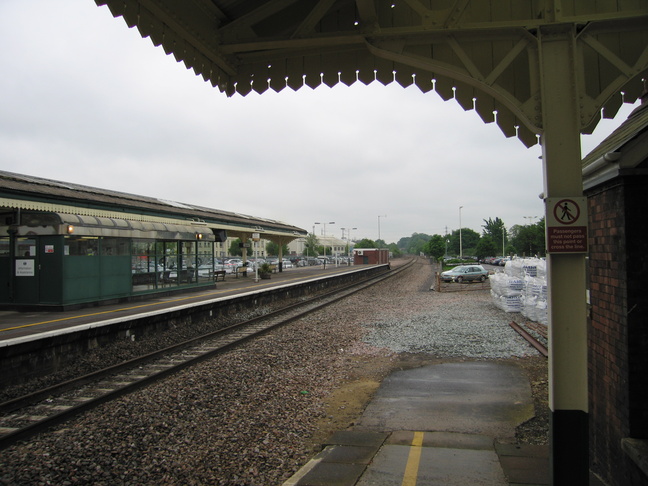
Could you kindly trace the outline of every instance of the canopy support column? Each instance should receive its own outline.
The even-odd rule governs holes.
[[[588,484],[589,472],[587,342],[587,323],[585,253],[550,253],[547,260],[549,312],[549,398],[551,413],[550,433],[551,449],[551,476],[553,485]],[[540,30],[540,67],[543,131],[542,139],[545,198],[582,197],[582,183],[580,141],[580,116],[576,61],[576,36],[572,26],[556,26]],[[546,216],[554,209],[546,206]]]

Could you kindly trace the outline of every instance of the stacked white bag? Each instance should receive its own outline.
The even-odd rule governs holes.
[[[491,287],[491,294],[494,304],[506,312],[521,312],[521,298],[524,287],[524,281],[519,278],[510,276],[503,272],[499,272],[489,276]]]
[[[546,261],[535,258],[514,259],[506,263],[504,271],[490,276],[491,288],[491,294],[494,304],[506,312],[521,312],[527,319],[545,324],[547,323],[547,295],[546,272]]]

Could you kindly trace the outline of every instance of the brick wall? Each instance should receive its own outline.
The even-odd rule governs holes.
[[[588,338],[589,356],[590,436],[590,467],[612,485],[648,485],[648,480],[621,449],[621,439],[625,437],[648,438],[648,334],[646,318],[646,307],[648,303],[648,272],[646,268],[648,245],[644,232],[648,224],[648,195],[646,179],[636,176],[615,179],[588,192],[589,228],[589,282],[591,309]]]

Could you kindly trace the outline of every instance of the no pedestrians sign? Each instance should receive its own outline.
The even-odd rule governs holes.
[[[550,253],[582,253],[587,252],[587,197],[566,197],[564,198],[548,198],[546,201],[547,227],[546,231],[547,243],[547,251]]]

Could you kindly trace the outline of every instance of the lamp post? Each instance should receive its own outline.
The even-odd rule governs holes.
[[[538,216],[523,216],[524,219],[528,219],[530,221],[529,225],[533,225],[534,224],[533,221],[534,219],[538,219]],[[532,252],[532,243],[530,239],[529,244],[529,256],[531,256]]]
[[[381,217],[385,218],[388,216],[384,215],[378,215],[378,239],[377,243],[379,250],[382,246],[381,242],[380,225],[380,219]],[[378,254],[378,263],[382,263],[382,256],[380,252]]]
[[[351,228],[341,228],[342,232],[342,239],[344,239],[344,232],[346,229],[347,235],[347,254],[346,252],[348,265],[350,265],[351,244],[351,231],[354,230],[358,230],[356,229],[358,228],[355,227]]]
[[[328,223],[323,223],[323,228],[322,235],[325,236],[326,236],[326,224]],[[327,224],[335,224],[335,222],[330,222]]]
[[[328,223],[323,223],[323,236],[326,237],[326,224]],[[324,257],[326,257],[326,242],[324,242]],[[330,224],[335,224],[335,222],[330,222],[327,224],[332,225]]]
[[[348,264],[350,267],[351,263],[351,243],[352,241],[351,230],[357,230],[357,227],[352,227],[354,228],[350,228],[348,232],[348,254],[347,252],[348,260]]]
[[[315,245],[315,225],[319,225],[321,223],[317,222],[314,222],[313,225],[313,242]],[[316,257],[315,247],[314,249],[314,255],[312,256]]]
[[[463,258],[462,245],[462,226],[461,217],[462,211],[463,206],[459,206],[459,226],[460,246],[460,260],[464,259]]]

